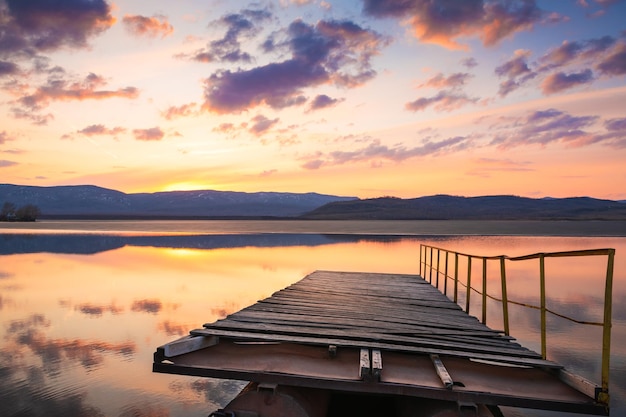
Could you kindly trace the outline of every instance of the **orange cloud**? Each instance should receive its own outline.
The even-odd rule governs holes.
[[[127,87],[114,90],[98,90],[98,88],[106,85],[106,81],[101,76],[91,73],[81,82],[76,82],[70,83],[66,80],[62,79],[50,79],[46,85],[38,87],[33,94],[21,97],[19,100],[20,104],[32,110],[38,110],[46,106],[52,101],[65,101],[94,99],[99,100],[117,97],[134,99],[138,97],[139,93],[138,89],[134,87]]]
[[[172,34],[174,30],[173,26],[168,21],[166,17],[157,15],[152,17],[148,17],[137,15],[125,15],[122,21],[128,31],[137,36],[145,36],[153,38],[160,36],[163,38]]]

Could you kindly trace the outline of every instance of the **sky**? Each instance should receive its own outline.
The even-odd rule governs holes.
[[[90,184],[130,193],[203,189],[250,192],[309,192],[366,198],[389,196],[409,198],[438,194],[469,196],[516,195],[533,198],[587,196],[616,200],[626,199],[626,0],[284,0],[255,2],[220,0],[0,0],[0,183],[41,186]]]

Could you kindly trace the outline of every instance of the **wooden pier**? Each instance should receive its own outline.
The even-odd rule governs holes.
[[[518,344],[512,337],[491,329],[466,312],[418,275],[316,271],[294,284],[223,319],[191,331],[189,336],[156,348],[153,370],[157,372],[253,381],[257,383],[354,393],[417,398],[466,405],[506,406],[602,415],[608,415],[607,407],[597,402],[592,392],[598,389],[584,379],[572,376],[559,364],[543,359],[541,355]]]

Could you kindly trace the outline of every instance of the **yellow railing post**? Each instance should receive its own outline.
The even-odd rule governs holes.
[[[506,279],[505,258],[506,257],[502,256],[500,258],[501,284],[502,288],[502,302],[504,333],[508,336],[510,335],[509,320],[508,305],[507,284]]]
[[[447,290],[448,272],[448,263],[449,257],[448,259],[449,251],[446,250],[445,255],[445,259],[444,278],[444,295],[448,296],[447,295]]]
[[[436,268],[435,272],[436,272],[435,282],[435,286],[438,290],[439,287],[439,283],[440,267],[440,249],[437,249],[437,261]]]
[[[459,275],[458,277],[459,267],[459,254],[455,252],[455,261],[454,282],[454,302],[457,303],[458,301],[458,281]]]
[[[468,255],[468,262],[467,266],[468,270],[467,277],[466,298],[466,307],[465,311],[469,314],[470,310],[470,305],[471,283],[471,256]]]
[[[602,363],[601,378],[601,391],[598,396],[598,401],[608,407],[609,403],[609,372],[611,333],[612,321],[612,293],[615,249],[609,249],[608,253],[607,268],[605,284],[605,303],[603,325]]]
[[[482,261],[482,317],[482,323],[486,325],[487,317],[487,258],[483,256]]]
[[[433,249],[431,246],[430,250],[430,254],[429,277],[429,283],[433,284],[432,283],[432,279],[433,261]]]
[[[546,325],[546,301],[545,278],[545,258],[544,254],[541,254],[539,259],[540,263],[540,303],[541,321],[541,353],[543,358],[546,359],[547,358]]]
[[[419,276],[422,276],[422,252],[424,247],[423,244],[420,244],[419,262]]]

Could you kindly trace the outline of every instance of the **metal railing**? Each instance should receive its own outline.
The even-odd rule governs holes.
[[[448,296],[448,280],[453,281],[453,301],[458,304],[458,295],[459,285],[466,287],[465,306],[464,311],[470,314],[470,300],[472,291],[481,296],[481,322],[486,325],[487,317],[487,298],[502,303],[502,317],[505,335],[510,336],[509,315],[509,305],[513,304],[540,310],[541,318],[541,356],[547,360],[547,346],[546,317],[548,313],[579,324],[603,327],[601,370],[601,386],[595,397],[598,402],[608,406],[609,402],[608,388],[611,333],[612,293],[615,249],[597,249],[542,253],[538,253],[514,257],[504,255],[494,256],[480,256],[463,253],[424,244],[420,244],[420,275],[437,288],[440,288],[439,279],[443,274],[443,293]],[[581,257],[582,256],[606,256],[607,260],[605,280],[603,321],[599,322],[577,320],[552,310],[546,307],[546,285],[545,258]],[[539,259],[539,277],[540,305],[538,306],[509,299],[507,292],[507,281],[506,268],[507,262],[524,261],[534,259]],[[501,292],[501,298],[487,293],[487,269],[488,261],[499,261]],[[482,262],[482,289],[472,287],[472,260],[478,260]],[[467,271],[464,284],[459,269],[459,258],[467,258]],[[454,270],[452,275],[449,274],[449,259],[454,256]],[[443,271],[440,265],[443,260]]]

